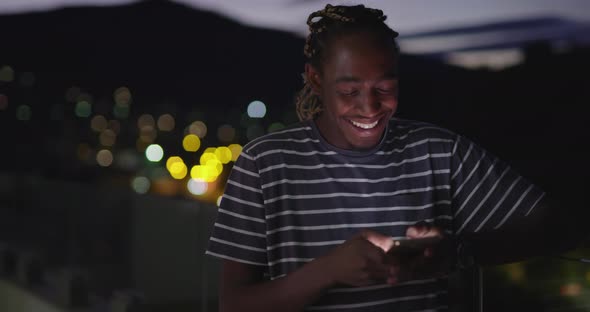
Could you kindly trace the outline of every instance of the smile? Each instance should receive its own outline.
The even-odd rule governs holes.
[[[374,123],[365,124],[367,123],[361,123],[350,120],[350,122],[355,126],[364,129],[371,129],[375,127],[378,123],[378,120],[373,122]]]

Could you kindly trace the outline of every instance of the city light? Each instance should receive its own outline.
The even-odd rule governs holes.
[[[12,82],[14,79],[14,70],[9,66],[4,66],[0,68],[0,82]]]
[[[185,151],[192,152],[196,152],[199,148],[201,144],[200,139],[197,135],[193,134],[189,134],[184,137],[183,142],[183,147]]]
[[[141,176],[137,176],[139,177],[136,177],[132,180],[131,185],[134,191],[140,194],[144,194],[148,192],[150,188],[150,181],[147,177]]]
[[[194,121],[188,128],[188,133],[196,135],[200,138],[202,139],[206,136],[207,132],[207,127],[204,122],[200,121]]]
[[[174,130],[175,126],[175,121],[173,116],[169,114],[164,114],[159,117],[157,123],[158,129],[162,131],[170,131]]]
[[[111,151],[104,149],[102,150],[101,150],[97,153],[96,160],[99,165],[103,167],[107,167],[111,165],[113,161],[113,156],[111,152]]]
[[[231,160],[235,162],[241,153],[242,151],[242,146],[238,144],[231,144],[227,147],[231,150],[232,156]]]
[[[90,116],[92,112],[92,106],[89,102],[85,101],[79,101],[78,103],[77,101],[75,108],[75,112],[76,116],[83,118],[86,118]]]
[[[17,120],[23,121],[27,121],[31,119],[32,111],[30,106],[26,105],[19,105],[17,108],[16,112],[16,116]]]
[[[248,105],[247,112],[249,117],[252,118],[263,118],[266,114],[266,106],[263,102],[259,101],[253,101]]]
[[[95,115],[91,120],[91,127],[93,131],[97,132],[101,132],[105,130],[107,128],[108,124],[108,123],[105,117],[101,115]]]
[[[145,154],[147,159],[152,162],[158,162],[163,158],[164,154],[164,152],[161,146],[157,144],[150,144],[146,149]]]
[[[200,179],[198,179],[190,178],[187,184],[187,187],[190,193],[194,195],[202,195],[206,193],[208,188],[208,183]]]
[[[222,164],[226,164],[230,162],[232,159],[232,151],[227,147],[222,146],[217,148],[214,153],[216,157]]]

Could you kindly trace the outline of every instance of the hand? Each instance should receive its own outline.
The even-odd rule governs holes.
[[[384,281],[390,276],[392,269],[392,265],[386,263],[386,252],[393,246],[393,238],[368,230],[364,230],[339,246],[334,249],[322,258],[326,273],[330,275],[334,284],[343,284],[353,286],[365,286],[375,284],[380,281]]]
[[[439,237],[442,239],[433,246],[425,248],[423,252],[412,255],[399,255],[397,261],[401,271],[397,273],[397,279],[405,280],[436,277],[447,274],[452,266],[454,259],[454,251],[450,239],[446,238],[444,233],[441,229],[426,222],[422,222],[409,227],[406,232],[406,235],[409,239],[431,237]]]

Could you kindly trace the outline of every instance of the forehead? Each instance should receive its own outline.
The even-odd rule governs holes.
[[[356,33],[335,38],[331,41],[324,57],[322,69],[324,76],[336,79],[341,76],[352,77],[362,79],[380,79],[378,78],[397,76],[397,64],[398,56],[393,42],[385,40],[382,36],[369,33]]]

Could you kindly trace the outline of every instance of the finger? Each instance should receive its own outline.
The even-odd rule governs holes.
[[[363,230],[361,233],[361,237],[362,237],[373,244],[374,246],[378,247],[384,252],[388,252],[391,248],[393,246],[394,242],[393,238],[389,236],[383,235],[379,233],[373,231],[367,230]]]
[[[415,224],[407,228],[406,232],[406,236],[412,238],[416,238],[425,236],[429,231],[431,227],[428,223],[422,222]]]

